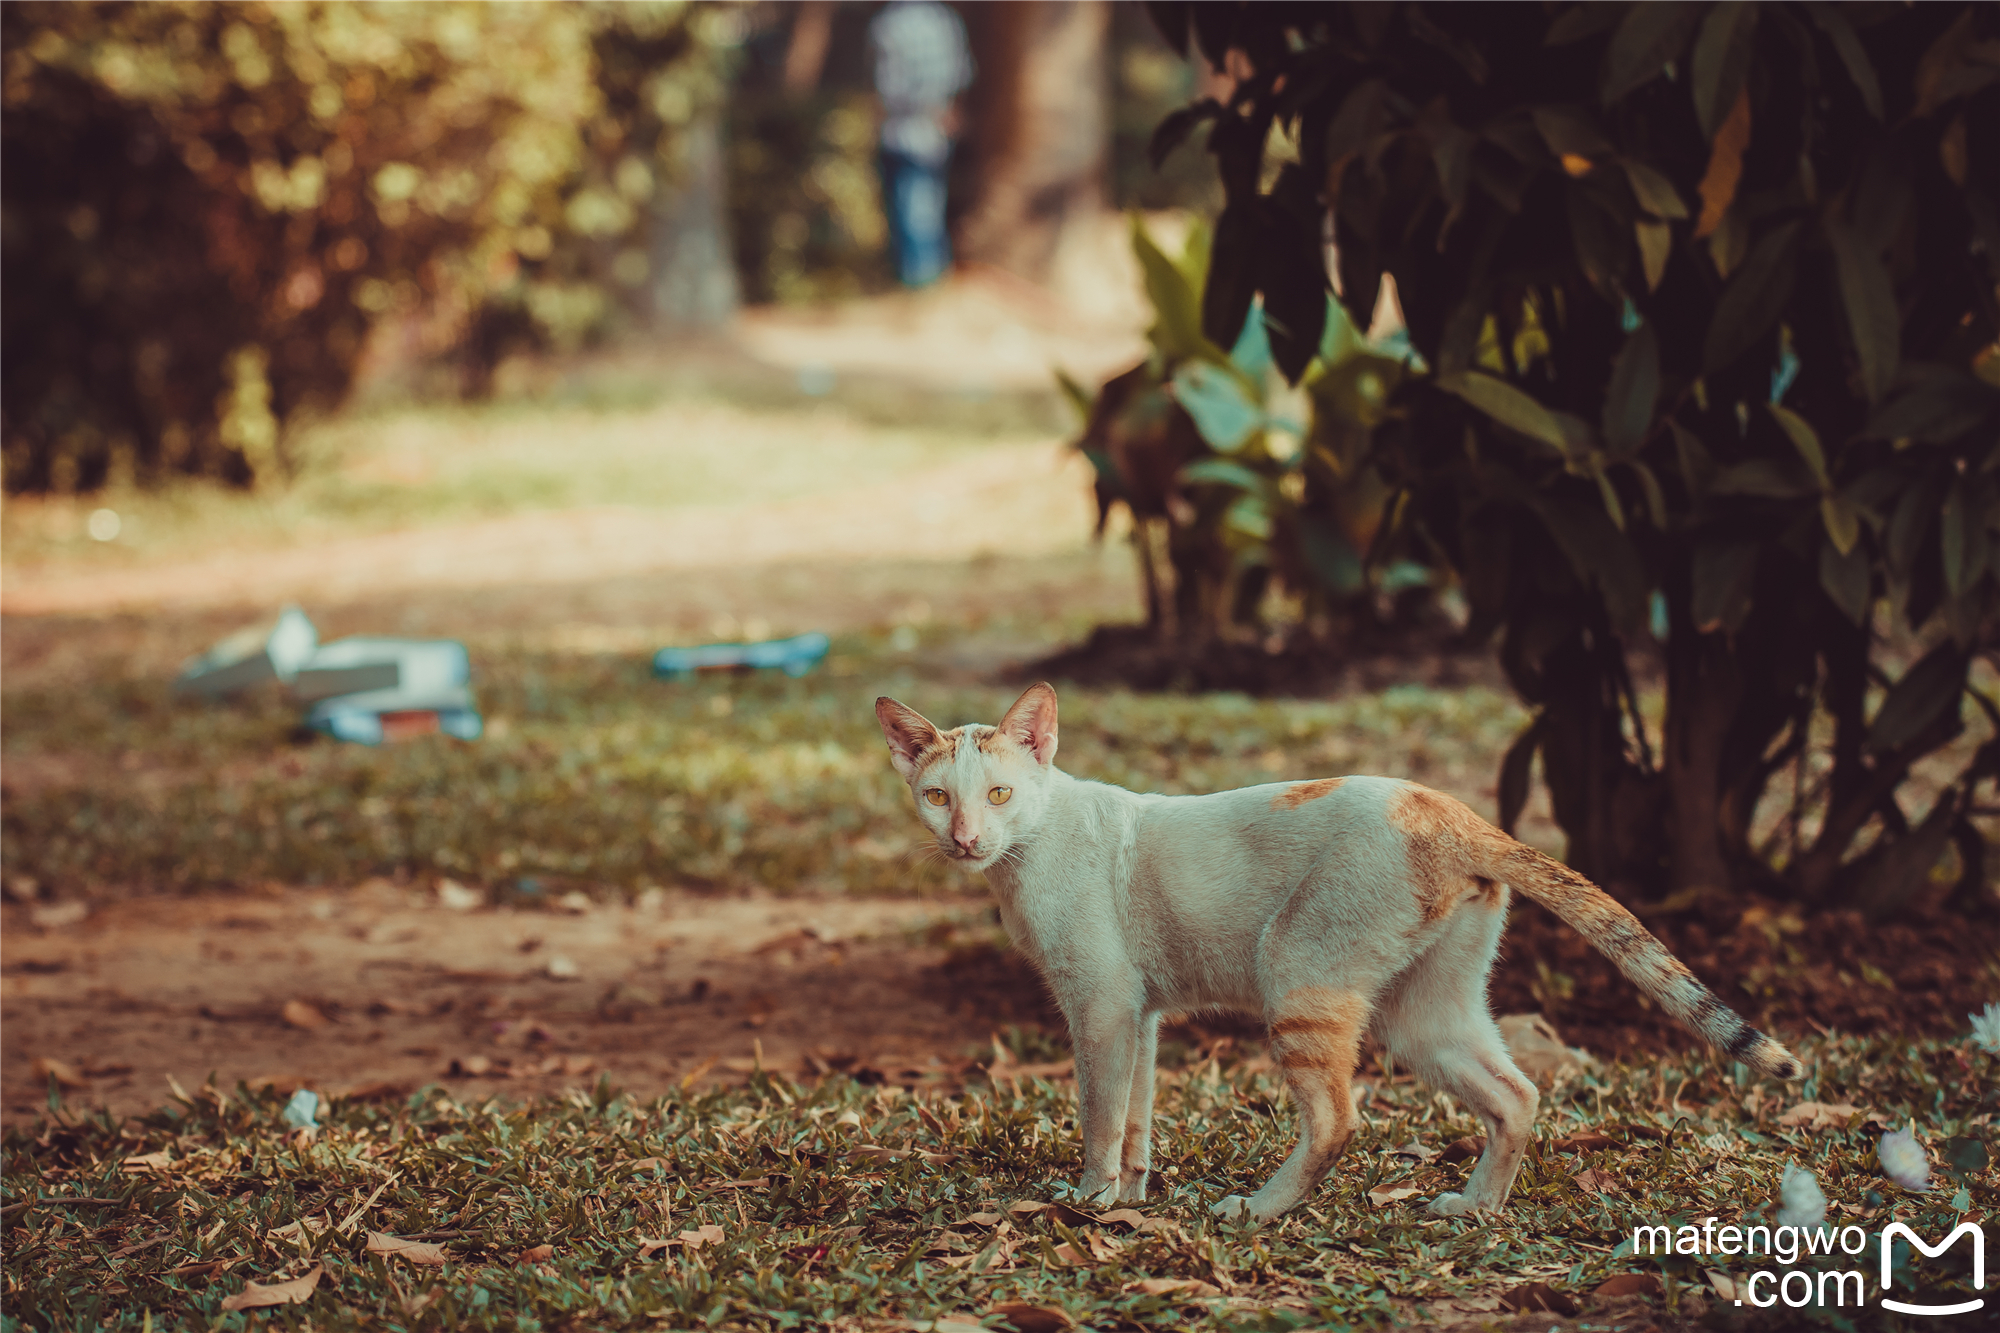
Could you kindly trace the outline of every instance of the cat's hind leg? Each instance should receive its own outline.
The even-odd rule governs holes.
[[[1140,1203],[1145,1200],[1149,1184],[1151,1131],[1156,1080],[1157,1046],[1161,1015],[1152,1013],[1141,1020],[1130,1096],[1127,1103],[1117,1203]]]
[[[1478,1116],[1487,1129],[1487,1144],[1463,1191],[1443,1193],[1429,1205],[1432,1212],[1447,1215],[1503,1209],[1530,1140],[1539,1098],[1534,1085],[1513,1064],[1486,1002],[1487,977],[1504,915],[1504,898],[1492,905],[1469,904],[1460,909],[1443,936],[1398,981],[1378,1011],[1374,1029],[1394,1060],[1434,1087],[1450,1094]]]
[[[1368,1025],[1369,1001],[1358,992],[1334,988],[1301,985],[1285,992],[1272,1004],[1269,1014],[1271,1050],[1285,1078],[1299,1117],[1300,1141],[1277,1172],[1251,1197],[1227,1196],[1213,1211],[1225,1217],[1247,1214],[1260,1222],[1277,1218],[1306,1199],[1332,1169],[1358,1126],[1352,1102],[1352,1081],[1362,1033]]]

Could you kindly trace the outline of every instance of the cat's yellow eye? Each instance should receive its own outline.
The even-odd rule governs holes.
[[[995,786],[989,792],[988,797],[989,803],[996,806],[1006,804],[1011,797],[1011,788],[1006,786]]]
[[[942,807],[948,804],[949,798],[944,789],[932,788],[924,791],[924,799],[931,805],[935,807]]]

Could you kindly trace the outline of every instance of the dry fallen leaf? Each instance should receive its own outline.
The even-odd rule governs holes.
[[[1500,1017],[1497,1023],[1510,1054],[1519,1069],[1538,1085],[1549,1086],[1563,1073],[1584,1071],[1595,1064],[1595,1059],[1585,1052],[1565,1045],[1555,1027],[1540,1014],[1517,1014]]]
[[[1410,1186],[1391,1187],[1378,1187],[1369,1191],[1368,1198],[1371,1204],[1376,1207],[1383,1207],[1414,1196],[1420,1192],[1418,1188]]]
[[[368,1254],[402,1258],[414,1264],[432,1266],[444,1264],[448,1257],[443,1246],[435,1243],[407,1240],[384,1233],[369,1231],[365,1249]]]
[[[164,1170],[171,1165],[169,1150],[162,1149],[154,1153],[128,1157],[121,1160],[120,1169],[126,1172],[143,1172]]]
[[[1546,1283],[1537,1281],[1520,1285],[1503,1294],[1499,1299],[1503,1307],[1516,1312],[1541,1312],[1575,1316],[1579,1308],[1569,1296],[1551,1287]]]
[[[1074,1246],[1067,1242],[1061,1242],[1054,1247],[1054,1254],[1056,1259],[1063,1264],[1071,1266],[1080,1266],[1088,1264],[1089,1260],[1076,1250]]]
[[[1646,1273],[1625,1273],[1611,1277],[1593,1289],[1592,1294],[1599,1297],[1611,1297],[1633,1295],[1660,1295],[1664,1290],[1658,1276]]]
[[[979,1212],[970,1215],[965,1219],[965,1223],[990,1228],[999,1224],[1004,1218],[1003,1214],[991,1212]]]
[[[689,1252],[696,1252],[707,1245],[719,1243],[724,1239],[725,1234],[721,1225],[707,1224],[695,1230],[684,1230],[679,1233],[679,1240]]]
[[[1045,1202],[1029,1200],[1021,1200],[1009,1206],[1007,1212],[1018,1217],[1032,1216],[1050,1208],[1051,1204]]]
[[[544,1243],[521,1251],[516,1258],[518,1264],[531,1264],[540,1263],[549,1259],[553,1256],[554,1250],[552,1244]]]
[[[660,1239],[641,1237],[638,1258],[643,1261],[649,1259],[655,1254],[670,1248],[681,1242],[670,1239]]]
[[[1002,1318],[1019,1333],[1062,1333],[1076,1324],[1066,1312],[1056,1308],[1020,1303],[1005,1303],[988,1310],[988,1318]]]
[[[87,1080],[78,1069],[66,1062],[50,1057],[38,1057],[33,1063],[33,1071],[36,1078],[44,1082],[52,1076],[60,1086],[68,1088],[80,1088],[87,1085]]]
[[[1620,1146],[1608,1136],[1594,1131],[1584,1131],[1553,1141],[1549,1146],[1558,1153],[1574,1153],[1599,1151]]]
[[[1188,1278],[1147,1278],[1128,1285],[1125,1290],[1154,1295],[1182,1294],[1193,1297],[1203,1297],[1219,1295],[1220,1289],[1200,1279]]]
[[[1803,1128],[1811,1133],[1830,1128],[1843,1128],[1857,1115],[1861,1113],[1861,1108],[1844,1103],[1828,1104],[1807,1101],[1800,1103],[1778,1116],[1778,1125],[1788,1128]]]
[[[666,1168],[670,1165],[667,1159],[655,1155],[627,1163],[626,1169],[634,1171],[642,1171]]]
[[[316,1031],[327,1026],[329,1021],[326,1015],[312,1004],[299,1000],[292,1000],[285,1003],[282,1010],[283,1021],[289,1026],[306,1031]]]
[[[1439,1160],[1445,1165],[1476,1158],[1484,1151],[1486,1144],[1485,1136],[1467,1136],[1454,1141],[1441,1152]]]
[[[1097,1220],[1103,1224],[1122,1225],[1143,1231],[1150,1219],[1136,1209],[1122,1208],[1103,1213]]]
[[[324,1269],[316,1267],[298,1278],[273,1284],[247,1283],[243,1290],[224,1299],[221,1304],[221,1310],[230,1312],[248,1309],[305,1303],[317,1286]]]
[[[1720,1300],[1733,1303],[1737,1298],[1737,1290],[1732,1276],[1724,1270],[1703,1270],[1710,1286]]]
[[[1595,1193],[1616,1192],[1617,1186],[1614,1178],[1594,1169],[1586,1169],[1574,1175],[1572,1179],[1582,1190]]]

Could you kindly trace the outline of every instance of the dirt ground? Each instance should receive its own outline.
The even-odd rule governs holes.
[[[837,1068],[870,1080],[916,1083],[944,1078],[991,1038],[991,1026],[954,1000],[942,963],[959,932],[983,930],[983,903],[666,897],[636,906],[451,909],[432,894],[375,879],[347,891],[291,891],[207,899],[146,899],[104,905],[82,922],[36,926],[30,907],[4,908],[5,1120],[17,1123],[45,1106],[47,1059],[60,1060],[72,1102],[132,1115],[155,1108],[173,1089],[261,1080],[341,1095],[394,1096],[440,1081],[462,1096],[530,1096],[605,1078],[642,1097],[682,1080],[739,1078],[761,1064],[797,1077]]]

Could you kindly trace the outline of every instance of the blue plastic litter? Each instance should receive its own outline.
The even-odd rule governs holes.
[[[825,657],[830,647],[830,640],[824,633],[812,632],[789,638],[752,643],[730,643],[661,648],[653,658],[653,671],[656,676],[684,679],[705,671],[756,669],[777,669],[794,678],[804,676]]]
[[[480,738],[483,722],[470,686],[470,660],[465,645],[456,641],[354,637],[323,646],[295,676],[295,691],[312,702],[304,720],[307,726],[341,740],[372,745],[436,732],[467,741]]]

